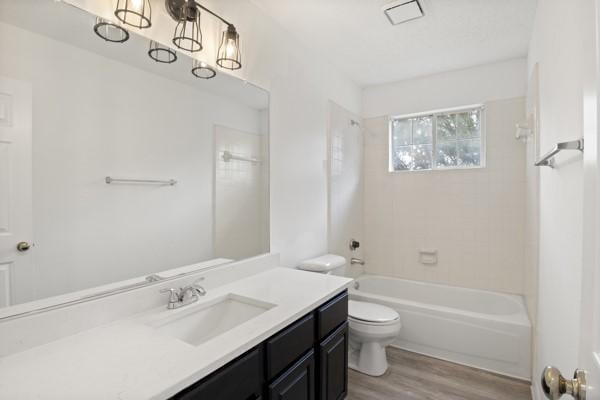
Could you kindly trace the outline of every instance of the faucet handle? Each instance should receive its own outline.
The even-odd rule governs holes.
[[[188,289],[192,291],[195,295],[204,296],[207,294],[207,290],[201,285],[200,286],[200,282],[204,281],[206,279],[203,277],[201,277],[196,280],[189,286],[184,289],[184,291],[188,292]]]
[[[160,290],[160,293],[170,293],[169,303],[175,303],[179,301],[179,290],[174,288],[168,288]]]
[[[193,286],[197,294],[201,296],[205,296],[207,294],[207,290],[202,286],[196,283]]]

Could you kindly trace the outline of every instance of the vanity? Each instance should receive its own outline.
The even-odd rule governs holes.
[[[194,400],[209,399],[232,400],[264,399],[275,400],[332,400],[345,399],[347,392],[348,341],[348,293],[344,292],[325,303],[217,371],[177,394],[171,399],[184,400]]]
[[[0,324],[0,335],[5,341],[0,347],[6,349],[6,354],[0,356],[0,398],[13,400],[42,399],[131,400],[205,399],[234,400],[274,399],[289,400],[336,400],[345,398],[347,387],[348,338],[347,315],[348,300],[347,289],[353,280],[344,277],[316,274],[279,266],[279,259],[275,254],[225,265],[191,276],[69,307],[10,320]],[[201,277],[206,294],[193,303],[176,309],[168,309],[169,295],[160,291],[188,286]],[[90,321],[105,318],[110,313],[113,319],[93,327]],[[23,348],[11,353],[9,348],[15,348],[22,343]],[[57,338],[51,336],[60,330]]]

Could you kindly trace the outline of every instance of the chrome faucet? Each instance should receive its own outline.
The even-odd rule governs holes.
[[[363,266],[365,265],[365,261],[361,259],[357,258],[351,258],[351,265],[358,264]]]
[[[191,285],[181,288],[177,289],[173,288],[165,289],[161,290],[161,293],[170,293],[169,301],[167,307],[169,309],[175,309],[194,303],[198,301],[200,296],[205,296],[207,292],[206,289],[199,284],[205,278],[200,278]]]

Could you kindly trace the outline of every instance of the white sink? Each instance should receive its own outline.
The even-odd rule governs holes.
[[[276,305],[254,299],[234,294],[229,294],[197,306],[193,304],[172,312],[172,316],[146,323],[151,327],[155,328],[158,332],[178,339],[195,346],[201,345],[209,340],[226,332],[260,315]]]

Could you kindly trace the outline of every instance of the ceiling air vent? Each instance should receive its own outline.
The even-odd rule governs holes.
[[[383,11],[392,25],[397,25],[405,22],[423,17],[425,15],[421,4],[419,0],[400,0],[388,4],[383,7]]]

